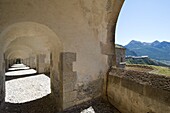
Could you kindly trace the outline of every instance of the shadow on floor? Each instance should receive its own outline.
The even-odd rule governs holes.
[[[11,76],[5,76],[5,81],[9,81],[10,80],[22,78],[26,77],[37,76],[41,74],[45,75],[50,78],[50,73],[35,73],[33,74],[27,74],[23,75]]]
[[[5,103],[5,107],[4,108],[0,113],[56,113],[57,111],[56,106],[55,108],[56,103],[55,103],[54,99],[52,99],[51,95],[48,95],[40,99],[38,99],[34,101],[24,103],[20,104],[10,103]]]
[[[85,109],[89,108],[91,105],[95,111],[95,113],[120,113],[117,109],[112,106],[112,105],[100,98],[94,99],[96,100],[86,102],[82,104],[78,105],[66,110],[61,112],[57,112],[57,108],[55,106],[54,98],[53,100],[50,96],[51,95],[48,95],[44,97],[35,101],[25,103],[21,104],[19,104],[5,103],[5,109],[2,111],[0,113],[79,113]]]
[[[15,70],[6,70],[6,72],[18,71],[25,70],[30,70],[28,69],[17,69]]]
[[[93,110],[94,108],[95,113],[120,113],[117,109],[113,107],[110,103],[104,100],[100,97],[101,98],[97,98],[93,100],[86,102],[83,103],[79,105],[73,107],[62,112],[57,112],[60,113],[81,113],[82,110],[83,112],[83,110],[88,108],[92,106]]]
[[[5,79],[7,81],[20,78],[28,77],[33,76],[37,76],[39,74],[36,73],[34,74],[29,74],[23,75],[11,76],[6,76]]]

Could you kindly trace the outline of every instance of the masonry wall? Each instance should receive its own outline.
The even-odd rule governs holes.
[[[0,0],[0,13],[1,17],[0,22],[0,45],[4,44],[3,45],[4,50],[0,50],[1,51],[5,51],[10,44],[15,45],[20,45],[23,43],[33,51],[29,54],[32,54],[39,58],[39,61],[44,62],[40,55],[52,53],[52,65],[50,68],[51,72],[52,92],[56,100],[60,105],[60,109],[64,109],[83,102],[94,98],[102,94],[102,88],[104,77],[108,69],[113,63],[107,59],[108,57],[112,58],[115,54],[114,47],[115,30],[118,16],[121,8],[123,4],[124,0],[43,0],[39,1],[35,0]],[[45,68],[46,63],[39,63],[39,72],[43,72]],[[0,99],[4,99],[3,95]],[[26,50],[21,52],[27,52]],[[4,74],[0,75],[4,77]],[[2,63],[0,59],[0,64]],[[11,52],[16,50],[12,50]],[[73,79],[69,78],[73,77]],[[3,79],[2,81],[4,83]]]
[[[117,67],[124,68],[125,66],[125,60],[126,62],[125,55],[125,48],[115,48],[116,54],[116,63]],[[124,63],[124,64],[123,65],[123,63]]]
[[[164,76],[146,73],[143,72],[129,71],[121,69],[113,69],[110,73],[108,77],[108,90],[107,88],[108,97],[109,101],[118,109],[123,113],[169,113],[170,111],[170,77],[166,77]]]

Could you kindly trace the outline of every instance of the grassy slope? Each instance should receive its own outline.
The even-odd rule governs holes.
[[[137,64],[127,64],[126,69],[140,71],[149,72],[150,73],[157,74],[161,75],[170,76],[170,67],[166,67],[158,66],[151,65]],[[135,66],[137,67],[132,67]]]
[[[126,58],[126,63],[129,64],[143,64],[150,65],[163,66],[169,66],[165,64],[151,59],[149,58],[144,58],[136,59],[130,58]]]
[[[155,69],[152,71],[151,72],[151,73],[160,74],[170,76],[170,68],[166,67],[156,66],[151,66]]]

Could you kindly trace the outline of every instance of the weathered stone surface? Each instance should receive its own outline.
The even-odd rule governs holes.
[[[63,73],[63,76],[66,76],[64,74],[66,73],[72,72],[73,70],[73,62],[76,61],[76,53],[66,52],[62,53],[61,54],[61,63],[62,61],[61,66],[61,70],[63,71],[64,75]]]
[[[77,94],[77,90],[76,92],[75,88],[77,77],[77,73],[75,72],[73,72],[73,62],[76,61],[76,53],[67,52],[63,52],[63,54],[62,52],[60,56],[61,64],[62,75],[63,91],[63,109],[69,108],[70,107],[74,105],[76,105]]]
[[[170,93],[169,89],[165,89],[164,86],[168,87],[167,86],[167,79],[169,82],[169,76],[168,78],[160,75],[156,75],[143,72],[130,71],[121,69],[118,69],[114,68],[109,75],[107,91],[109,100],[112,104],[122,112],[129,113],[148,113],[160,113],[164,112],[165,113],[169,113],[170,109]],[[159,78],[159,82],[156,84],[152,84],[157,82],[158,80]],[[160,84],[161,81],[161,86]]]
[[[145,94],[143,94],[150,98],[162,103],[168,106],[170,106],[170,91],[165,90],[156,88],[154,88],[151,86],[145,86],[145,89],[143,89],[145,92]]]
[[[125,50],[127,50],[123,47],[116,44],[115,48],[116,54],[116,66],[119,68],[125,68],[125,67],[126,63],[125,65],[126,61],[125,56]]]
[[[46,69],[47,64],[45,62],[46,55],[44,54],[40,54],[38,55],[37,56],[37,69],[38,73],[46,73],[47,70]]]
[[[99,79],[94,81],[93,81],[89,83],[80,85],[78,88],[78,97],[77,97],[79,100],[84,99],[90,97],[90,98],[94,98],[100,96],[102,91],[103,79]]]
[[[141,84],[131,80],[124,78],[122,78],[121,83],[122,86],[137,93],[142,94],[143,94],[143,87],[145,87]]]
[[[75,87],[74,90],[79,91],[77,84],[81,83],[85,84],[81,95],[82,97],[86,97],[85,101],[90,98],[95,97],[101,93],[101,86],[102,82],[97,82],[99,75],[103,77],[109,66],[115,65],[115,60],[116,59],[112,60],[114,51],[115,31],[117,19],[121,8],[123,4],[124,0],[55,0],[44,0],[40,1],[32,0],[0,0],[0,13],[1,17],[0,22],[0,50],[2,53],[2,58],[0,54],[0,59],[3,59],[3,53],[6,60],[7,59],[10,60],[9,64],[12,65],[16,58],[21,58],[25,64],[32,65],[29,58],[32,56],[37,56],[35,63],[37,69],[39,73],[43,73],[50,70],[51,81],[52,87],[52,93],[61,105],[59,109],[63,109],[63,105],[68,104],[63,102],[63,88],[66,93],[72,91],[66,88],[66,84],[73,83]],[[3,62],[0,60],[0,67]],[[76,103],[82,101],[78,99]],[[103,47],[99,44],[102,43]],[[66,106],[73,105],[70,104]]]
[[[108,44],[103,44],[105,43],[100,42],[101,49],[101,53],[107,55],[114,55],[115,54],[113,50],[115,50],[113,48],[113,44],[112,43]]]
[[[169,87],[170,78],[170,77],[169,77],[162,75],[153,74],[145,72],[134,71],[130,70],[117,69],[113,69],[110,73],[110,75],[114,75],[118,76],[123,77],[136,82],[142,84],[146,84],[150,85],[155,88],[159,88],[161,89],[170,91],[170,85]]]
[[[76,82],[77,78],[77,73],[75,72],[71,72],[67,73],[62,74],[64,75],[63,78],[63,82],[67,83],[72,82]]]
[[[3,107],[5,102],[5,97],[4,99],[5,95],[5,77],[1,75],[3,75],[6,74],[2,71],[0,71],[0,76],[1,74],[0,79],[0,107],[2,108]]]
[[[67,109],[77,104],[75,103],[77,102],[72,101],[70,102],[68,102],[63,105],[63,109]]]
[[[77,97],[77,91],[69,91],[71,92],[67,92],[63,94],[63,97],[64,103],[76,101]]]
[[[74,90],[75,88],[75,83],[71,82],[69,83],[67,83],[63,84],[63,92],[69,92]]]

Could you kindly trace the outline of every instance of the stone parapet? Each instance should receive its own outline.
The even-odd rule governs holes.
[[[169,88],[170,84],[170,77],[166,77],[161,75],[152,74],[143,72],[132,71],[113,68],[109,75],[107,89],[108,97],[109,101],[123,113],[169,113],[170,109],[170,92]]]

